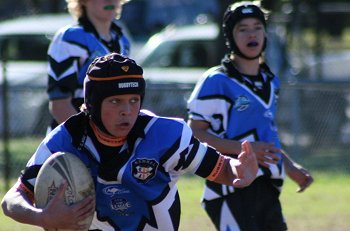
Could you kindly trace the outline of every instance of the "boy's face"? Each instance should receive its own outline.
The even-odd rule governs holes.
[[[109,133],[116,137],[124,137],[128,135],[135,123],[137,119],[139,112],[141,104],[141,99],[140,95],[136,94],[127,94],[125,95],[117,95],[108,97],[103,100],[101,107],[101,116],[102,122],[105,127]]]
[[[233,38],[235,42],[241,53],[248,57],[255,57],[260,54],[262,50],[264,45],[265,35],[265,28],[262,22],[255,18],[244,18],[235,25],[233,29]]]
[[[122,10],[122,5],[120,0],[86,0],[84,3],[88,17],[100,21],[111,21],[115,18],[120,18],[120,17]]]

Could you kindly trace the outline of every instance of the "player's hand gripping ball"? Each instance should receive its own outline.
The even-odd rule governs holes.
[[[88,170],[81,160],[73,154],[64,152],[57,152],[47,159],[39,171],[35,185],[34,191],[35,203],[36,207],[41,208],[45,207],[48,202],[52,199],[57,192],[61,184],[66,181],[68,186],[64,194],[64,199],[66,204],[69,205],[76,203],[91,195],[95,198],[95,189],[93,180]],[[92,214],[82,222],[90,226],[94,215]],[[48,231],[54,230],[59,231],[59,229],[48,229]],[[70,230],[64,229],[66,231]]]

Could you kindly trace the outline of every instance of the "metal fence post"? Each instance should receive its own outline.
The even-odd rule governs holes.
[[[299,160],[300,156],[300,149],[299,142],[301,131],[302,126],[301,123],[301,117],[300,112],[301,114],[300,105],[300,89],[298,88],[294,88],[293,91],[293,97],[291,110],[293,113],[293,117],[291,125],[292,125],[291,129],[293,136],[294,143],[292,147],[292,152],[296,160]]]
[[[1,53],[2,73],[2,104],[3,122],[2,120],[3,126],[2,136],[3,144],[4,166],[3,172],[4,176],[5,186],[5,190],[9,190],[10,176],[10,165],[11,159],[10,161],[9,142],[10,135],[9,132],[9,118],[8,97],[8,92],[7,71],[7,62],[6,47],[3,47],[3,49]]]

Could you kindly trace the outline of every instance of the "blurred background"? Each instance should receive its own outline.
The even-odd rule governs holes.
[[[350,132],[350,1],[292,0],[268,0],[262,1],[262,5],[271,12],[269,19],[268,42],[265,59],[275,73],[280,76],[282,83],[280,95],[278,121],[282,142],[293,158],[301,162],[308,158],[307,165],[321,169],[350,172],[349,168],[334,164],[311,161],[323,156],[335,164],[338,160],[349,164]],[[120,24],[131,39],[132,45],[131,56],[143,66],[148,84],[144,107],[149,109],[160,115],[186,118],[186,101],[197,80],[206,69],[219,63],[225,52],[224,41],[221,34],[221,21],[224,10],[235,1],[221,0],[133,0],[124,6]],[[66,10],[65,0],[0,0],[0,94],[0,135],[2,147],[0,149],[0,177],[7,179],[18,175],[18,170],[24,167],[26,158],[11,158],[12,149],[7,145],[10,140],[32,137],[40,138],[44,137],[50,118],[48,111],[46,89],[46,52],[49,42],[56,30],[62,26],[73,22]],[[35,150],[27,150],[29,156]]]

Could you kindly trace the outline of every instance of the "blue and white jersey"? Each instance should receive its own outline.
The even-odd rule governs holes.
[[[48,73],[48,94],[50,99],[61,99],[69,97],[73,98],[73,103],[78,109],[83,101],[83,83],[86,73],[88,67],[96,57],[105,55],[111,52],[117,52],[128,57],[130,49],[130,45],[129,41],[123,33],[120,27],[113,21],[111,28],[112,41],[108,43],[101,38],[92,24],[87,18],[81,18],[78,25],[69,25],[61,29],[56,33],[48,51],[49,60]]]
[[[201,143],[192,136],[191,130],[183,120],[165,118],[141,113],[133,129],[130,133],[125,144],[120,148],[105,146],[98,142],[88,123],[88,118],[81,113],[72,117],[54,129],[43,141],[28,163],[21,177],[21,181],[29,190],[33,190],[37,174],[44,161],[53,153],[60,151],[73,153],[84,162],[92,174],[96,188],[96,212],[90,229],[107,231],[116,230],[128,231],[143,230],[158,230],[165,231],[178,230],[180,218],[180,202],[176,183],[181,175],[185,173],[194,173],[202,177],[207,177],[212,172],[219,157],[218,153],[213,149]]]
[[[275,122],[275,115],[277,107],[277,102],[280,85],[279,79],[266,69],[265,65],[261,67],[260,77],[247,76],[243,76],[235,70],[231,62],[225,61],[222,66],[215,67],[210,69],[205,73],[197,84],[188,102],[189,119],[209,122],[209,127],[208,132],[222,138],[243,141],[242,140],[272,142],[277,147],[281,147],[280,141],[278,135],[277,126]],[[265,175],[269,177],[274,185],[281,190],[284,176],[284,172],[282,160],[276,165],[271,164],[268,169],[264,167],[260,166],[257,176]],[[233,187],[222,186],[223,190],[220,195],[234,191]],[[218,194],[212,194],[205,199],[214,199],[218,197]],[[221,186],[212,182],[208,182],[209,185],[216,185],[219,189]],[[229,154],[240,154],[238,153],[226,153]]]

